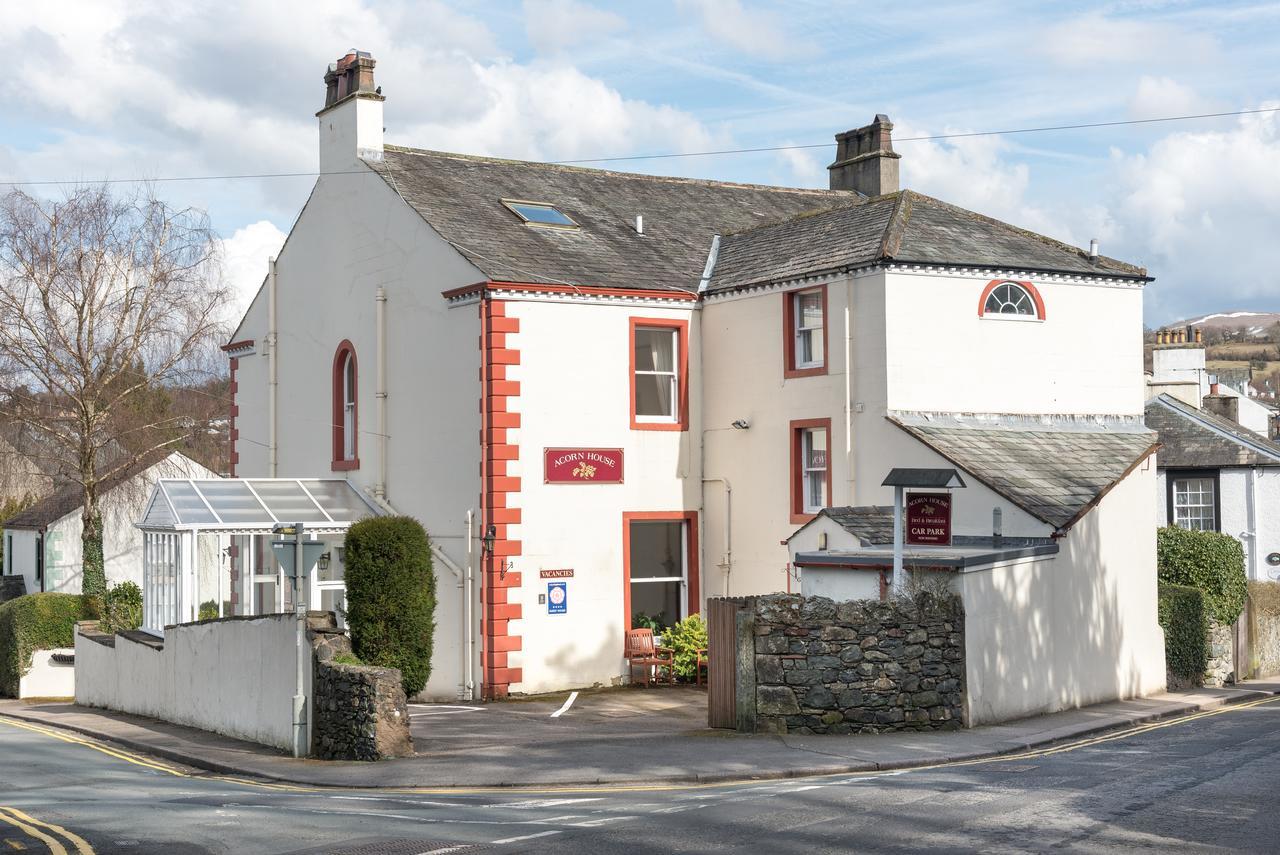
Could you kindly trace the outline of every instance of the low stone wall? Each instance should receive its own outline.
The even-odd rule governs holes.
[[[319,759],[372,761],[386,758],[412,756],[414,752],[407,703],[398,669],[342,664],[333,661],[334,657],[352,653],[349,637],[337,630],[332,613],[313,613],[308,616],[309,633],[314,653],[314,663],[312,708],[314,715],[311,731],[311,755]]]
[[[964,615],[959,598],[924,595],[914,602],[855,601],[838,603],[826,598],[779,594],[756,598],[753,604],[754,674],[739,674],[739,680],[754,680],[755,730],[778,733],[874,733],[908,730],[950,730],[962,727],[965,670]]]
[[[1280,675],[1280,615],[1256,608],[1253,612],[1250,640],[1251,654],[1254,677],[1269,677]]]
[[[1210,618],[1208,637],[1209,658],[1203,683],[1204,687],[1221,687],[1236,681],[1234,658],[1234,645],[1233,628],[1229,625],[1225,626]]]

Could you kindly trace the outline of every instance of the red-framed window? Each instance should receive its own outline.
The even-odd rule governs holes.
[[[623,554],[624,630],[635,628],[634,619],[642,613],[668,627],[683,618],[700,611],[700,583],[698,537],[698,513],[694,511],[623,512]]]
[[[633,430],[674,430],[683,431],[688,429],[688,320],[631,317],[629,328],[629,355],[630,421]]]
[[[790,480],[791,524],[801,524],[812,519],[820,509],[832,505],[831,448],[831,418],[792,420],[789,427],[790,435],[791,473]]]
[[[828,338],[828,321],[827,286],[823,284],[817,287],[785,292],[783,316],[784,322],[784,378],[790,378],[827,374]]]
[[[1031,281],[996,279],[989,282],[981,293],[978,305],[978,317],[1008,320],[1045,320],[1046,315],[1044,299]]]
[[[332,379],[332,470],[337,471],[351,471],[359,468],[358,445],[358,362],[354,347],[350,341],[344,340],[338,347],[334,357]]]

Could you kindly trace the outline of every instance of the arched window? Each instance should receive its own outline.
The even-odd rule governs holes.
[[[337,471],[357,469],[359,465],[358,452],[358,367],[356,355],[353,345],[345,339],[338,347],[333,364],[332,441],[332,468]]]
[[[979,310],[979,317],[999,317],[1043,320],[1045,316],[1044,303],[1038,292],[1031,283],[1008,280],[994,280],[988,284],[982,295]]]

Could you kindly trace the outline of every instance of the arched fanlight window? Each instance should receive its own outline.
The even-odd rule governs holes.
[[[979,312],[981,316],[1023,317],[1044,319],[1044,309],[1043,302],[1031,283],[1002,280],[996,280],[989,284],[983,294]]]
[[[339,346],[335,355],[333,367],[332,442],[332,463],[335,470],[358,469],[358,363],[353,345],[348,341],[343,341]]]

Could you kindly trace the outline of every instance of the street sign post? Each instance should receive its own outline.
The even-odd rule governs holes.
[[[272,552],[285,575],[291,577],[296,624],[296,665],[295,694],[293,698],[293,756],[302,757],[308,753],[305,685],[304,680],[309,658],[309,651],[306,639],[306,607],[304,596],[308,575],[327,546],[322,541],[304,541],[304,524],[297,523],[292,525],[277,525],[274,531],[279,535],[292,536],[292,540],[282,539],[272,541]]]

